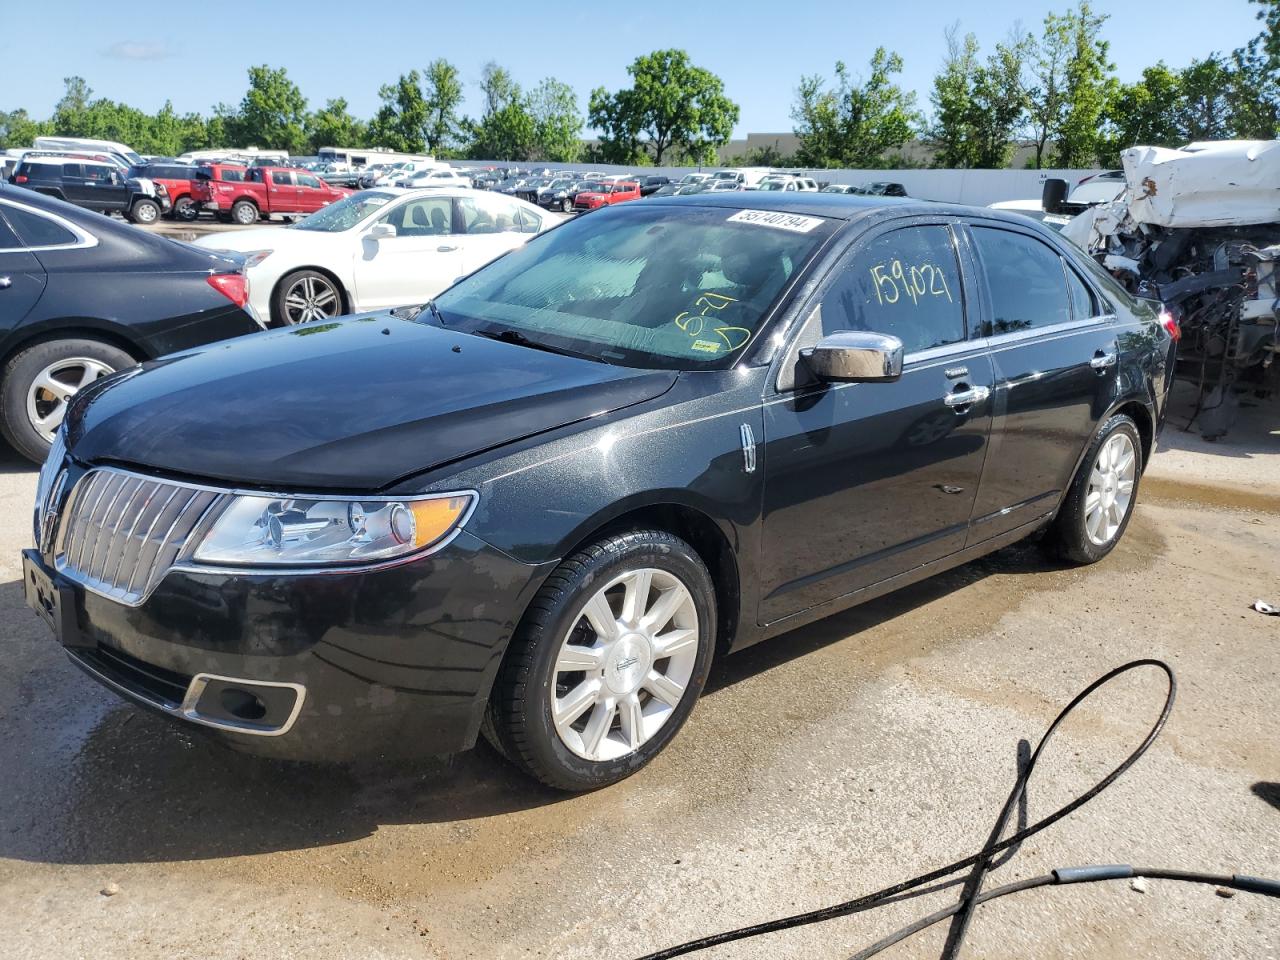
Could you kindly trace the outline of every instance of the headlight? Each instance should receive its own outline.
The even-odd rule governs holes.
[[[273,251],[269,249],[263,249],[244,253],[243,270],[247,270],[260,264],[271,255]]]
[[[391,500],[377,498],[328,500],[246,495],[236,495],[222,512],[194,554],[194,561],[218,564],[282,566],[352,564],[382,561],[421,552],[440,544],[465,522],[475,501],[474,493],[464,492]]]

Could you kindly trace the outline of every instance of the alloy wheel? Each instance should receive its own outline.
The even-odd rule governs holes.
[[[284,299],[285,314],[289,324],[299,324],[317,320],[328,319],[339,314],[340,300],[336,289],[321,277],[310,275],[299,278],[289,289]]]
[[[32,426],[43,439],[51,443],[58,428],[63,422],[68,402],[82,389],[98,379],[115,372],[113,368],[95,358],[73,357],[59,360],[45,367],[33,380],[27,392],[27,413]]]
[[[1085,531],[1091,542],[1099,546],[1105,546],[1115,538],[1132,504],[1136,470],[1136,452],[1132,440],[1126,433],[1118,432],[1107,439],[1100,449],[1091,472],[1085,502]]]
[[[676,575],[653,567],[626,571],[595,592],[582,608],[561,643],[553,668],[552,722],[561,741],[575,755],[596,762],[614,760],[635,752],[670,720],[689,689],[699,650],[698,612],[690,589]]]

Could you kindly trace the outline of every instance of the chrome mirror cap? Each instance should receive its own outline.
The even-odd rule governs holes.
[[[902,372],[904,345],[898,338],[890,335],[863,331],[840,331],[822,338],[815,346],[800,351],[800,357],[811,373],[820,380],[831,382],[868,382],[897,380]]]

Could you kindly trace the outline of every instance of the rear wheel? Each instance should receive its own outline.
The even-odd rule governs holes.
[[[705,684],[715,643],[716,599],[710,575],[695,551],[680,538],[658,530],[638,530],[601,539],[564,561],[540,589],[516,633],[495,684],[485,731],[502,753],[524,771],[552,787],[573,791],[594,789],[622,780],[644,766],[670,742],[688,717]]]
[[[1126,415],[1118,414],[1107,420],[1094,438],[1045,541],[1046,545],[1061,558],[1080,564],[1094,563],[1106,556],[1120,540],[1132,515],[1143,467],[1141,438],[1134,421]]]
[[[128,219],[132,222],[145,225],[154,224],[161,216],[160,206],[153,200],[143,198],[135,201],[129,212]]]
[[[259,211],[255,204],[247,200],[240,200],[233,205],[231,211],[231,217],[234,222],[241,225],[251,225],[257,221],[259,217]]]
[[[42,341],[18,353],[7,364],[0,393],[0,429],[11,445],[25,456],[38,462],[44,459],[55,434],[64,419],[68,402],[80,390],[102,377],[135,364],[134,358],[118,348],[100,341],[84,339]]]

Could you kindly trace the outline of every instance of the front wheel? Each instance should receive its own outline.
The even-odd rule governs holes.
[[[68,403],[77,392],[101,377],[134,365],[135,360],[123,350],[100,341],[76,338],[41,342],[19,352],[7,363],[0,392],[0,428],[8,441],[19,453],[36,462],[44,461],[55,434],[65,416]]]
[[[343,313],[343,300],[341,291],[336,283],[325,274],[312,270],[300,270],[290,274],[281,280],[276,289],[272,306],[273,318],[281,325],[294,325],[330,319]]]
[[[572,199],[566,198],[561,202],[561,211],[567,213],[572,212],[573,206]]]
[[[130,210],[129,218],[132,222],[145,225],[153,224],[158,221],[161,215],[161,209],[155,201],[143,198],[136,201]]]
[[[553,788],[571,791],[591,790],[619,781],[643,767],[667,745],[687,719],[704,686],[715,646],[716,598],[711,576],[692,546],[672,534],[656,530],[637,530],[601,539],[562,562],[535,596],[498,673],[484,730],[500,751],[527,773]]]
[[[1131,518],[1143,469],[1141,437],[1134,421],[1128,415],[1116,414],[1103,424],[1091,444],[1046,539],[1046,545],[1061,558],[1080,564],[1094,563],[1106,556],[1120,540]]]

